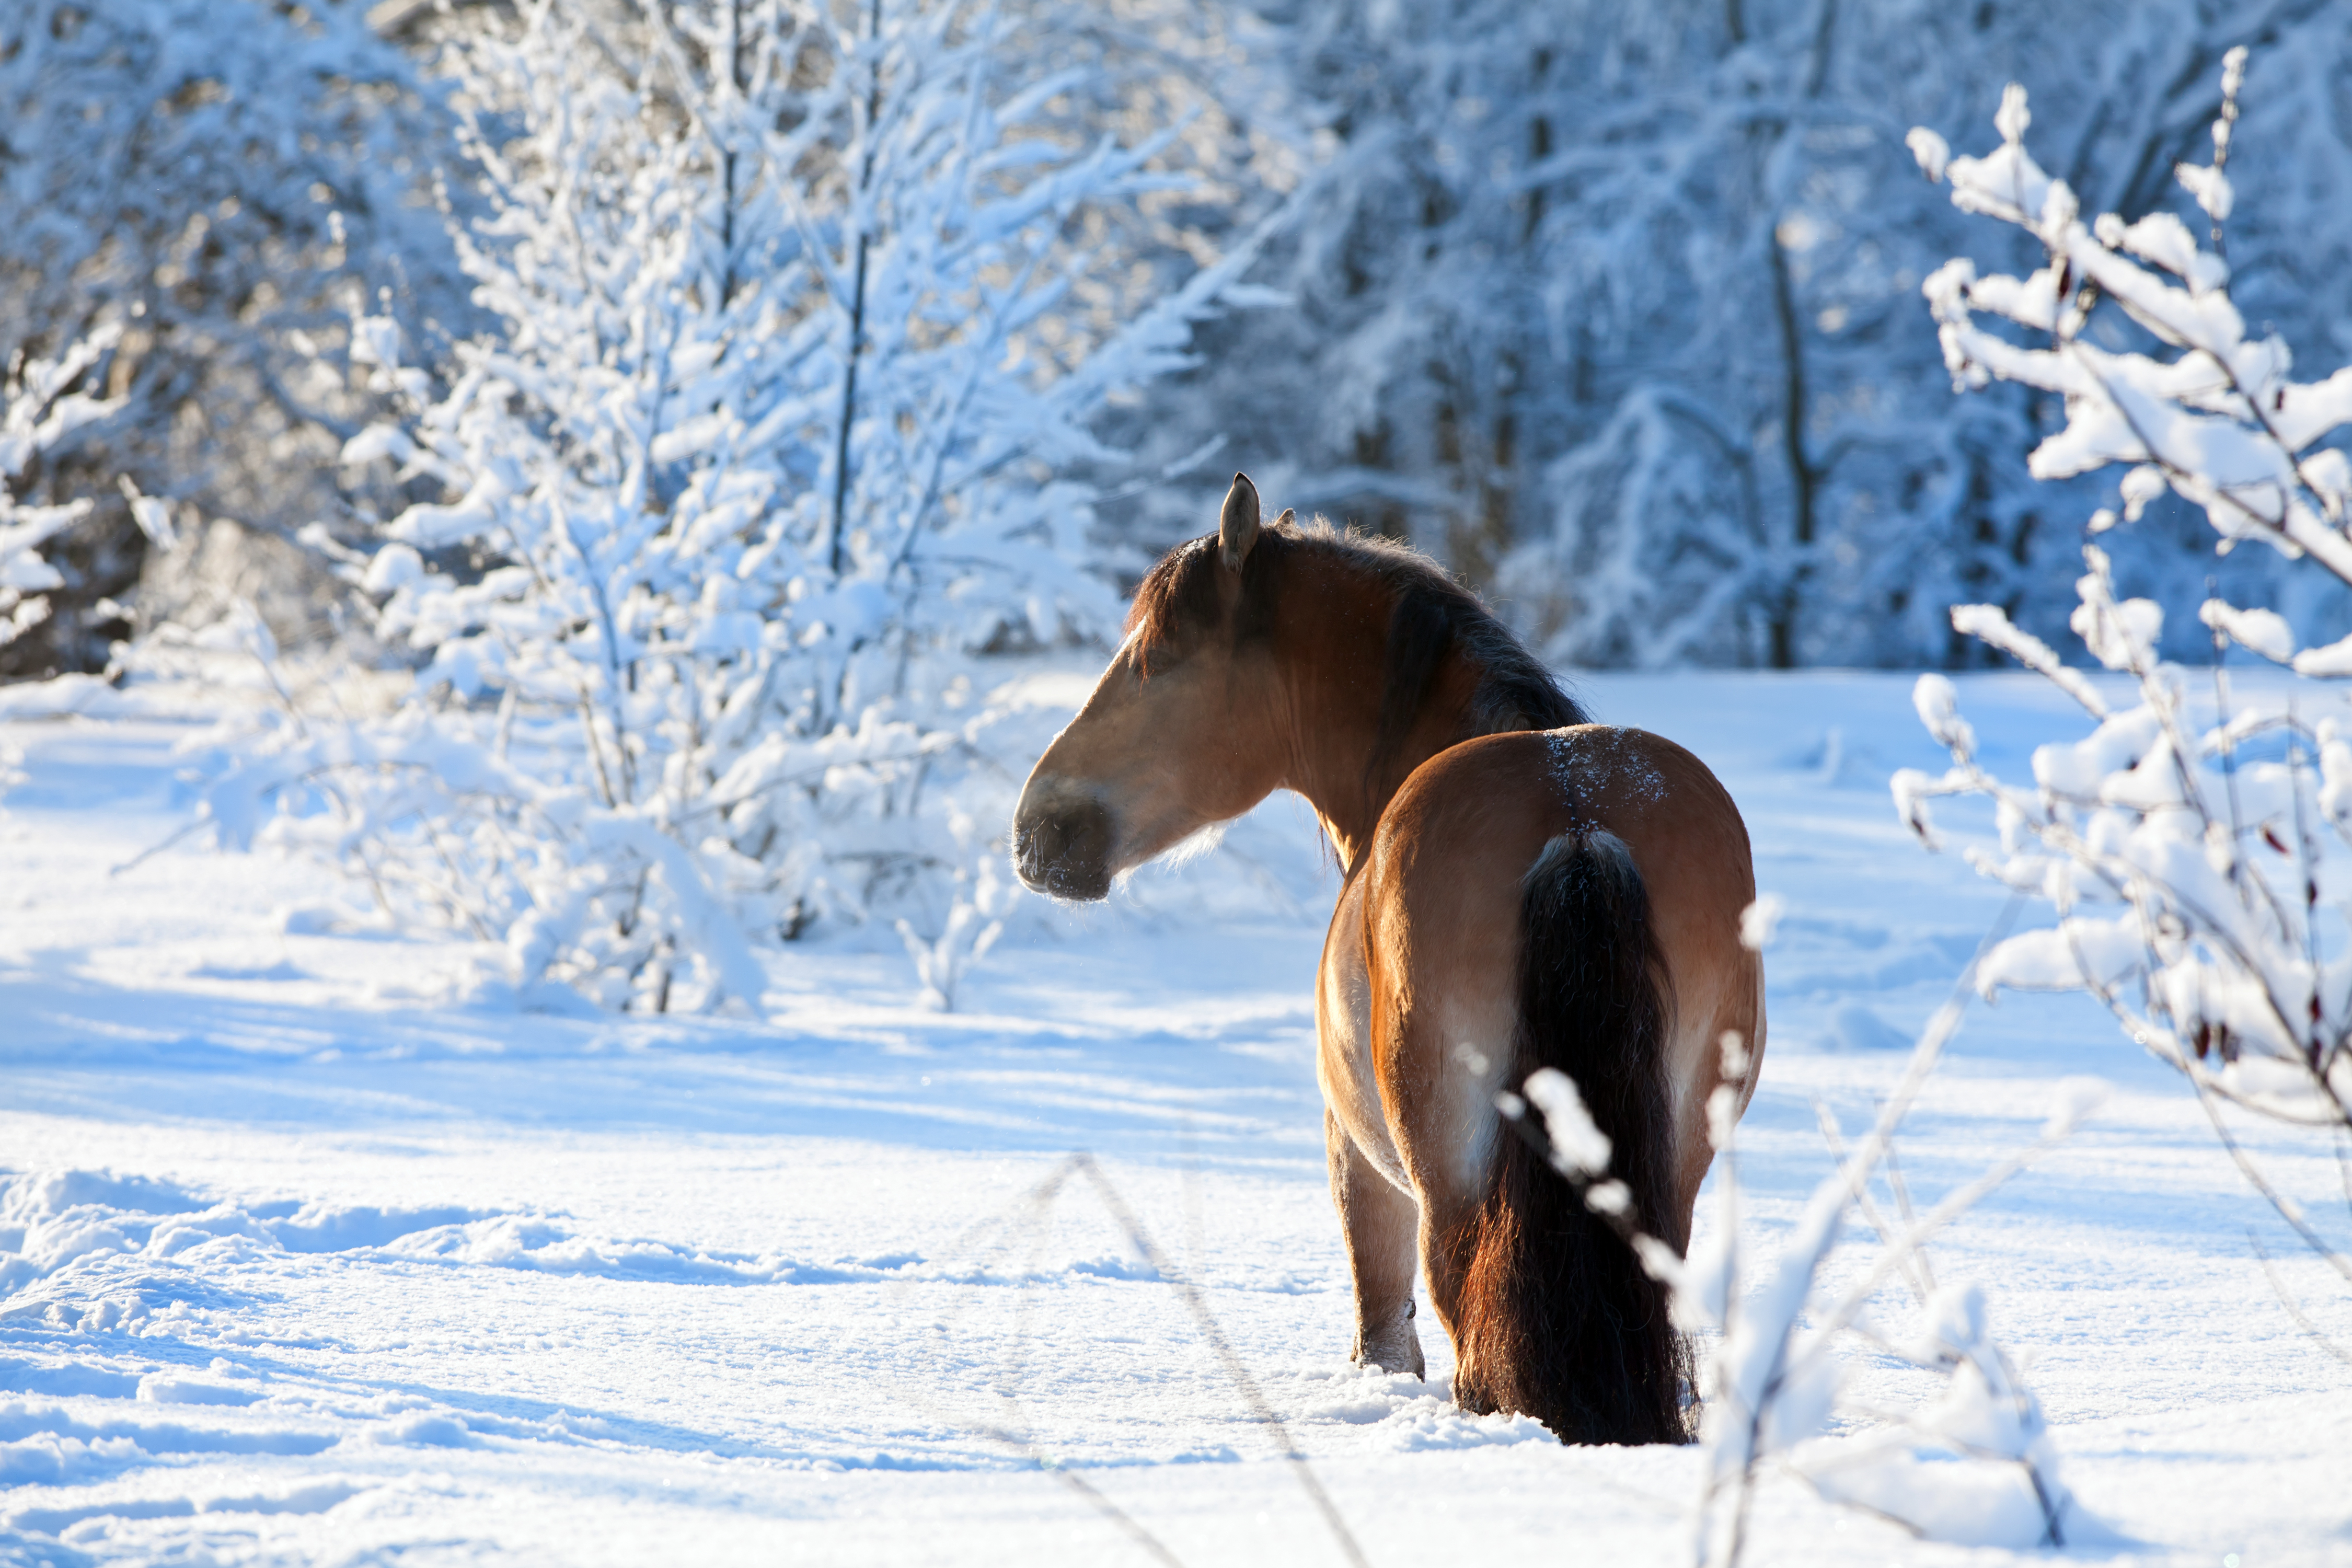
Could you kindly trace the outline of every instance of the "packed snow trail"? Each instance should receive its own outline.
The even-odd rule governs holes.
[[[1320,1516],[1171,1289],[1085,1182],[1034,1194],[1069,1151],[1085,1149],[1213,1313],[1373,1563],[1431,1563],[1501,1551],[1675,1561],[1698,1474],[1690,1450],[1563,1449],[1530,1422],[1455,1412],[1439,1334],[1427,1383],[1349,1367],[1347,1270],[1325,1185],[1309,1000],[1318,917],[1213,929],[1082,911],[976,973],[956,1016],[915,1011],[903,955],[827,950],[777,963],[766,1022],[571,1016],[502,1009],[467,943],[322,927],[359,908],[302,864],[173,849],[110,876],[182,823],[172,748],[197,725],[163,713],[37,719],[17,688],[0,737],[26,753],[0,841],[0,1563],[558,1561],[1115,1563],[1152,1559],[1083,1486],[1182,1563],[1342,1561]],[[2091,1127],[1936,1244],[1941,1278],[1979,1280],[2053,1419],[2069,1484],[2114,1534],[2073,1554],[2179,1563],[2351,1562],[2352,1376],[2294,1328],[2250,1252],[2250,1227],[2321,1324],[2352,1340],[2352,1310],[2236,1177],[2182,1084],[2127,1050],[2084,998],[2024,998],[1975,1012],[1898,1144],[1913,1191],[1936,1195],[2034,1134],[2055,1079],[2088,1071],[2118,1086]],[[1602,715],[1683,740],[1719,771],[1748,817],[1761,886],[1790,902],[1770,956],[1771,1047],[1740,1156],[1751,1225],[1779,1235],[1827,1165],[1813,1101],[1859,1127],[2003,900],[1957,859],[1918,852],[1887,805],[1886,772],[1933,761],[1897,676],[1595,678],[1584,689]],[[1759,1494],[1755,1562],[1985,1562],[2005,1555],[1926,1544],[1777,1478]],[[2011,763],[2074,722],[2037,681],[1966,680],[1969,710]],[[1328,904],[1300,811],[1277,801],[1255,828],[1296,900]],[[2315,1208],[2336,1181],[2324,1143],[2256,1125],[2245,1132]],[[1863,1363],[1864,1391],[1900,1404],[1915,1373]],[[1212,861],[1139,886],[1162,902]]]

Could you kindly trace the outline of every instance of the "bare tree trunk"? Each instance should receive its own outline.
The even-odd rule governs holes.
[[[829,546],[829,563],[832,574],[838,579],[842,570],[846,495],[849,479],[849,446],[855,410],[857,369],[864,341],[863,324],[870,235],[861,218],[856,261],[848,346],[836,448],[836,466]],[[871,63],[866,110],[866,147],[860,174],[859,193],[862,199],[870,189],[874,161],[873,135],[879,105],[879,54]],[[869,11],[869,38],[878,44],[882,0],[873,0]]]
[[[1800,557],[1773,612],[1769,626],[1771,663],[1775,668],[1791,668],[1796,667],[1795,623],[1809,567],[1803,557],[1809,552],[1816,534],[1816,494],[1820,475],[1806,455],[1804,437],[1807,395],[1801,345],[1801,324],[1797,316],[1786,255],[1776,228],[1768,239],[1776,317],[1780,328],[1784,365],[1782,433],[1793,494],[1792,535]]]

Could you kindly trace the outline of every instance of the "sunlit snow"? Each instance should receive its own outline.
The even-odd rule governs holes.
[[[1454,1411],[1442,1335],[1426,1382],[1349,1367],[1348,1274],[1325,1184],[1308,988],[1331,889],[1300,809],[1276,800],[1249,829],[1307,916],[1159,930],[1130,912],[1078,916],[994,952],[947,1016],[917,1009],[901,955],[819,950],[773,963],[765,1021],[555,1016],[486,1005],[467,945],[364,930],[364,909],[303,863],[174,848],[111,874],[184,821],[172,749],[200,720],[114,698],[93,718],[43,712],[53,689],[16,688],[0,737],[26,754],[0,832],[0,1562],[1148,1562],[1138,1529],[1182,1563],[1343,1561],[1321,1516],[1163,1277],[1066,1158],[1086,1149],[1162,1258],[1202,1298],[1370,1562],[1677,1560],[1699,1476],[1695,1450],[1563,1448],[1530,1422]],[[2251,1249],[2259,1243],[2320,1325],[2352,1339],[2352,1314],[2230,1166],[2185,1087],[2084,998],[2012,997],[1973,1013],[1898,1143],[1904,1176],[1926,1202],[2033,1136],[2061,1080],[2094,1073],[2116,1089],[2084,1131],[1962,1221],[1931,1249],[1941,1281],[1973,1285],[2050,1414],[2069,1485],[2105,1531],[2073,1554],[2166,1563],[2315,1562],[2343,1552],[2352,1377],[2290,1321]],[[1593,678],[1583,689],[1604,719],[1660,729],[1716,765],[1748,815],[1762,889],[1788,901],[1769,953],[1771,1040],[1740,1155],[1750,1226],[1766,1247],[1785,1235],[1827,1163],[1813,1102],[1859,1129],[2002,902],[1954,856],[1920,853],[1886,796],[1887,773],[1937,759],[1910,715],[1906,676]],[[2002,1552],[1932,1545],[1776,1475],[1758,1497],[1753,1562],[2005,1561]],[[1963,703],[2010,767],[2078,721],[2033,677],[1962,679]],[[2251,1123],[2242,1131],[2315,1209],[2336,1182],[2324,1142]],[[1893,1406],[1922,1395],[1918,1373],[1864,1362],[1861,1392]],[[1166,876],[1235,878],[1227,850]],[[1892,1289],[1874,1310],[1904,1333],[1911,1310]],[[1989,830],[1954,805],[1939,819],[1948,837]]]

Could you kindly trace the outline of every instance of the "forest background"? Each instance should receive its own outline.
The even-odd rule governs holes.
[[[1590,665],[1955,665],[1991,657],[1950,629],[1947,605],[1991,601],[2045,638],[2062,631],[2087,499],[2032,482],[2021,458],[2055,420],[2046,394],[1953,399],[1917,296],[1920,280],[1971,238],[1902,146],[1909,127],[1978,125],[2010,79],[2032,88],[2038,146],[2093,212],[2186,207],[2170,170],[2203,144],[2228,47],[2253,45],[2229,247],[2240,308],[2315,364],[2343,353],[2352,120],[2344,31],[2318,0],[2064,6],[1727,1],[1638,5],[1129,4],[1076,14],[1026,7],[1034,68],[1065,75],[1062,134],[1136,143],[1180,125],[1149,162],[1189,184],[1121,206],[1089,268],[1101,290],[1162,298],[1280,217],[1244,276],[1266,291],[1201,327],[1193,363],[1153,381],[1103,424],[1142,486],[1093,520],[1091,543],[1118,569],[1202,528],[1232,470],[1246,468],[1278,501],[1412,540],[1498,597],[1556,660]],[[8,674],[104,668],[112,640],[183,612],[197,574],[166,570],[116,487],[122,475],[182,514],[288,539],[321,520],[341,538],[367,531],[332,462],[356,411],[304,395],[298,375],[358,287],[430,338],[458,339],[484,326],[443,215],[467,203],[468,147],[437,68],[456,39],[515,25],[510,5],[235,4],[236,26],[192,3],[37,0],[4,24],[0,356],[52,355],[110,321],[129,329],[103,375],[122,407],[16,489],[21,499],[96,500],[59,549],[49,620],[5,650]],[[2202,595],[2210,541],[2195,516],[2162,507],[2117,554],[2126,586],[2182,612]],[[323,584],[311,605],[268,606],[282,643],[328,630]],[[2282,605],[2308,637],[2352,629],[2339,606]],[[583,0],[617,49],[630,41],[628,0]],[[2262,552],[2221,564],[2225,586],[2286,574]],[[1215,441],[1221,449],[1162,478],[1160,468]]]

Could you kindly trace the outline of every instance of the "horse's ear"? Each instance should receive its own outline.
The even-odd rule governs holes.
[[[1295,509],[1286,508],[1276,520],[1275,526],[1279,529],[1290,526],[1295,522]]]
[[[1222,510],[1219,531],[1220,556],[1226,568],[1238,572],[1256,540],[1261,526],[1261,509],[1257,491],[1245,474],[1236,473]]]

